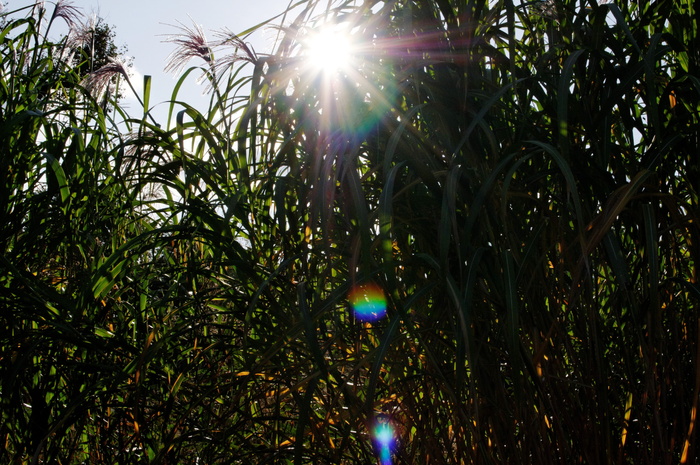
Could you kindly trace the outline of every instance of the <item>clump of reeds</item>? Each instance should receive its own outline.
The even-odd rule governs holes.
[[[412,463],[691,463],[696,451],[695,414],[700,386],[697,363],[698,167],[695,163],[700,111],[696,26],[683,7],[665,1],[621,4],[556,0],[535,11],[531,3],[472,1],[322,3],[312,0],[291,8],[278,49],[268,57],[255,54],[239,36],[225,31],[209,42],[200,26],[181,26],[168,69],[180,74],[172,100],[191,71],[202,71],[213,91],[207,111],[174,101],[166,128],[126,117],[128,136],[111,126],[105,111],[78,86],[46,115],[36,92],[7,93],[22,81],[40,83],[43,67],[20,66],[24,74],[2,74],[0,125],[0,206],[0,285],[1,351],[3,460],[11,462],[178,463]],[[346,22],[365,50],[353,68],[324,81],[300,65],[301,32],[327,21]],[[387,316],[372,323],[356,319],[347,296],[368,287],[384,294]],[[375,419],[389,424],[397,442],[390,454],[373,446]],[[30,30],[12,40],[16,50],[32,50]],[[49,86],[66,84],[57,73]],[[2,53],[8,70],[13,54]]]

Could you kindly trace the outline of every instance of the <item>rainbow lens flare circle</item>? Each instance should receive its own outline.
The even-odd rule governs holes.
[[[368,283],[354,287],[349,293],[348,298],[351,306],[357,319],[364,321],[376,321],[386,316],[387,310],[386,299],[382,290],[379,286],[373,283]]]

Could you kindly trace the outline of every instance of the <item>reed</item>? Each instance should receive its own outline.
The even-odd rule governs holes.
[[[167,125],[158,126],[149,119],[147,84],[142,115],[129,116],[113,98],[108,107],[94,100],[70,65],[54,59],[56,46],[43,35],[36,11],[20,20],[6,13],[1,40],[0,132],[1,156],[0,272],[2,417],[4,463],[251,463],[302,464],[691,463],[696,453],[695,424],[700,378],[698,367],[698,163],[700,116],[699,46],[693,2],[647,1],[625,4],[561,0],[533,3],[476,0],[328,2],[306,0],[286,9],[276,50],[270,56],[256,54],[241,35],[222,31],[210,42],[200,26],[183,27],[173,39],[172,70],[178,74]],[[313,72],[304,59],[309,38],[328,24],[344,24],[353,44],[345,67]],[[210,86],[211,104],[203,111],[179,100],[179,91],[195,73]],[[388,314],[375,322],[353,312],[353,299],[369,289],[383,298],[364,302],[376,311],[383,299]]]

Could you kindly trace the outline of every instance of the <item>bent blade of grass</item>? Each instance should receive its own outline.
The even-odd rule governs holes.
[[[382,245],[383,257],[385,269],[385,275],[391,289],[396,290],[396,276],[393,270],[393,265],[394,259],[393,254],[392,231],[394,188],[395,180],[398,172],[403,166],[405,162],[400,162],[392,167],[387,176],[382,188],[377,209],[379,214],[380,238]]]
[[[519,314],[519,307],[517,289],[516,274],[514,268],[514,259],[510,250],[504,250],[502,254],[505,292],[506,316],[505,320],[506,338],[512,362],[514,366],[518,366],[519,354],[518,330]]]
[[[454,159],[467,142],[473,131],[477,125],[485,125],[488,129],[489,125],[485,120],[485,116],[492,108],[501,99],[504,94],[516,85],[524,81],[524,78],[520,78],[503,86],[487,100],[479,110],[465,130],[464,134],[453,150],[452,154]]]
[[[611,194],[603,208],[599,214],[590,224],[587,230],[591,231],[591,235],[588,240],[584,249],[586,254],[590,253],[603,239],[608,232],[615,221],[641,187],[644,182],[654,173],[650,171],[642,170],[628,183],[618,188]]]
[[[379,378],[386,355],[403,318],[397,312],[394,316],[390,324],[384,334],[378,348],[376,349],[374,357],[374,362],[371,369],[369,381],[367,387],[367,396],[365,400],[365,411],[369,415],[371,411],[371,407],[374,403],[374,398]]]
[[[426,104],[421,104],[412,108],[405,114],[402,117],[398,127],[393,131],[385,149],[383,159],[383,164],[384,172],[389,172],[391,164],[400,140],[406,131],[409,124],[410,124],[411,120]]]
[[[500,162],[491,172],[488,177],[483,183],[479,189],[470,206],[464,229],[463,235],[468,241],[472,241],[474,228],[481,213],[481,211],[488,198],[489,191],[492,189],[499,175],[518,154],[517,153],[513,153]]]
[[[314,320],[309,310],[306,293],[306,286],[304,282],[301,282],[296,285],[297,291],[297,301],[307,341],[312,357],[316,364],[318,370],[325,379],[327,376],[328,372],[321,349],[318,342],[317,333]]]
[[[558,150],[550,144],[535,140],[529,140],[524,142],[539,147],[547,153],[554,159],[565,178],[568,193],[574,205],[575,213],[575,217],[581,234],[584,229],[585,223],[581,201],[578,191],[577,184],[570,165]],[[583,236],[581,236],[581,240],[583,240]]]
[[[61,199],[61,208],[65,216],[69,214],[70,205],[69,205],[71,197],[70,189],[67,177],[62,167],[57,158],[50,154],[46,153],[44,154],[48,165],[51,169],[57,182],[58,187]]]
[[[147,116],[150,112],[150,98],[152,78],[150,75],[144,75],[143,94],[143,106],[144,116]]]
[[[569,151],[570,141],[568,123],[569,93],[569,88],[573,74],[573,69],[578,59],[587,50],[578,50],[569,56],[565,62],[561,75],[559,77],[559,84],[557,96],[557,112],[559,136],[559,144],[561,152],[565,159],[569,159]]]
[[[647,254],[647,258],[649,274],[648,278],[649,306],[649,310],[652,316],[652,325],[657,331],[661,331],[662,321],[661,308],[659,290],[659,258],[657,222],[655,213],[653,207],[647,203],[642,206],[645,237],[645,246]]]
[[[455,241],[454,250],[457,255],[457,259],[461,264],[461,248],[459,239],[460,237],[457,224],[457,211],[456,207],[457,193],[457,188],[462,169],[458,166],[454,166],[448,174],[447,180],[445,185],[441,208],[439,228],[438,229],[438,248],[441,262],[447,269],[448,258],[450,251],[450,242]]]

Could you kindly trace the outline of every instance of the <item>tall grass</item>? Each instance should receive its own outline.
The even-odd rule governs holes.
[[[689,14],[692,5],[675,8],[660,2],[622,10],[615,4],[549,2],[541,6],[509,3],[389,2],[330,10],[324,16],[351,23],[364,53],[362,67],[326,87],[294,72],[292,50],[301,40],[293,28],[275,58],[282,61],[270,74],[280,90],[270,92],[271,122],[283,122],[264,137],[285,140],[285,150],[272,155],[289,169],[280,188],[308,205],[308,227],[317,235],[331,275],[347,273],[347,280],[371,278],[382,283],[390,300],[390,318],[386,328],[375,328],[377,342],[369,344],[366,391],[359,391],[366,407],[389,410],[402,432],[397,461],[441,463],[476,462],[668,463],[693,457],[696,381],[696,273],[697,165],[692,160],[698,138],[697,25]],[[340,284],[329,278],[316,286],[329,292]],[[335,314],[318,312],[317,330]],[[329,348],[325,367],[339,363]],[[316,386],[319,397],[328,396],[326,386]],[[289,177],[304,188],[289,189]]]
[[[174,39],[173,69],[180,70],[167,125],[150,122],[147,89],[143,114],[131,119],[115,102],[104,106],[84,90],[70,65],[56,59],[56,45],[45,39],[40,16],[7,20],[1,44],[3,65],[1,110],[2,242],[2,416],[3,460],[10,463],[372,463],[379,460],[370,435],[376,416],[386,417],[398,435],[394,463],[691,463],[696,453],[695,424],[700,378],[698,368],[698,163],[700,92],[697,26],[691,2],[639,2],[631,4],[555,1],[532,3],[470,1],[307,2],[289,6],[277,49],[270,56],[256,54],[241,37],[223,31],[212,42],[199,27],[184,27]],[[326,22],[349,23],[358,53],[350,68],[332,76],[311,73],[302,58],[305,37]],[[372,323],[356,320],[346,297],[354,287],[370,282],[380,285],[388,303],[388,317]],[[196,74],[210,84],[211,104],[205,112],[178,101],[179,89]]]

